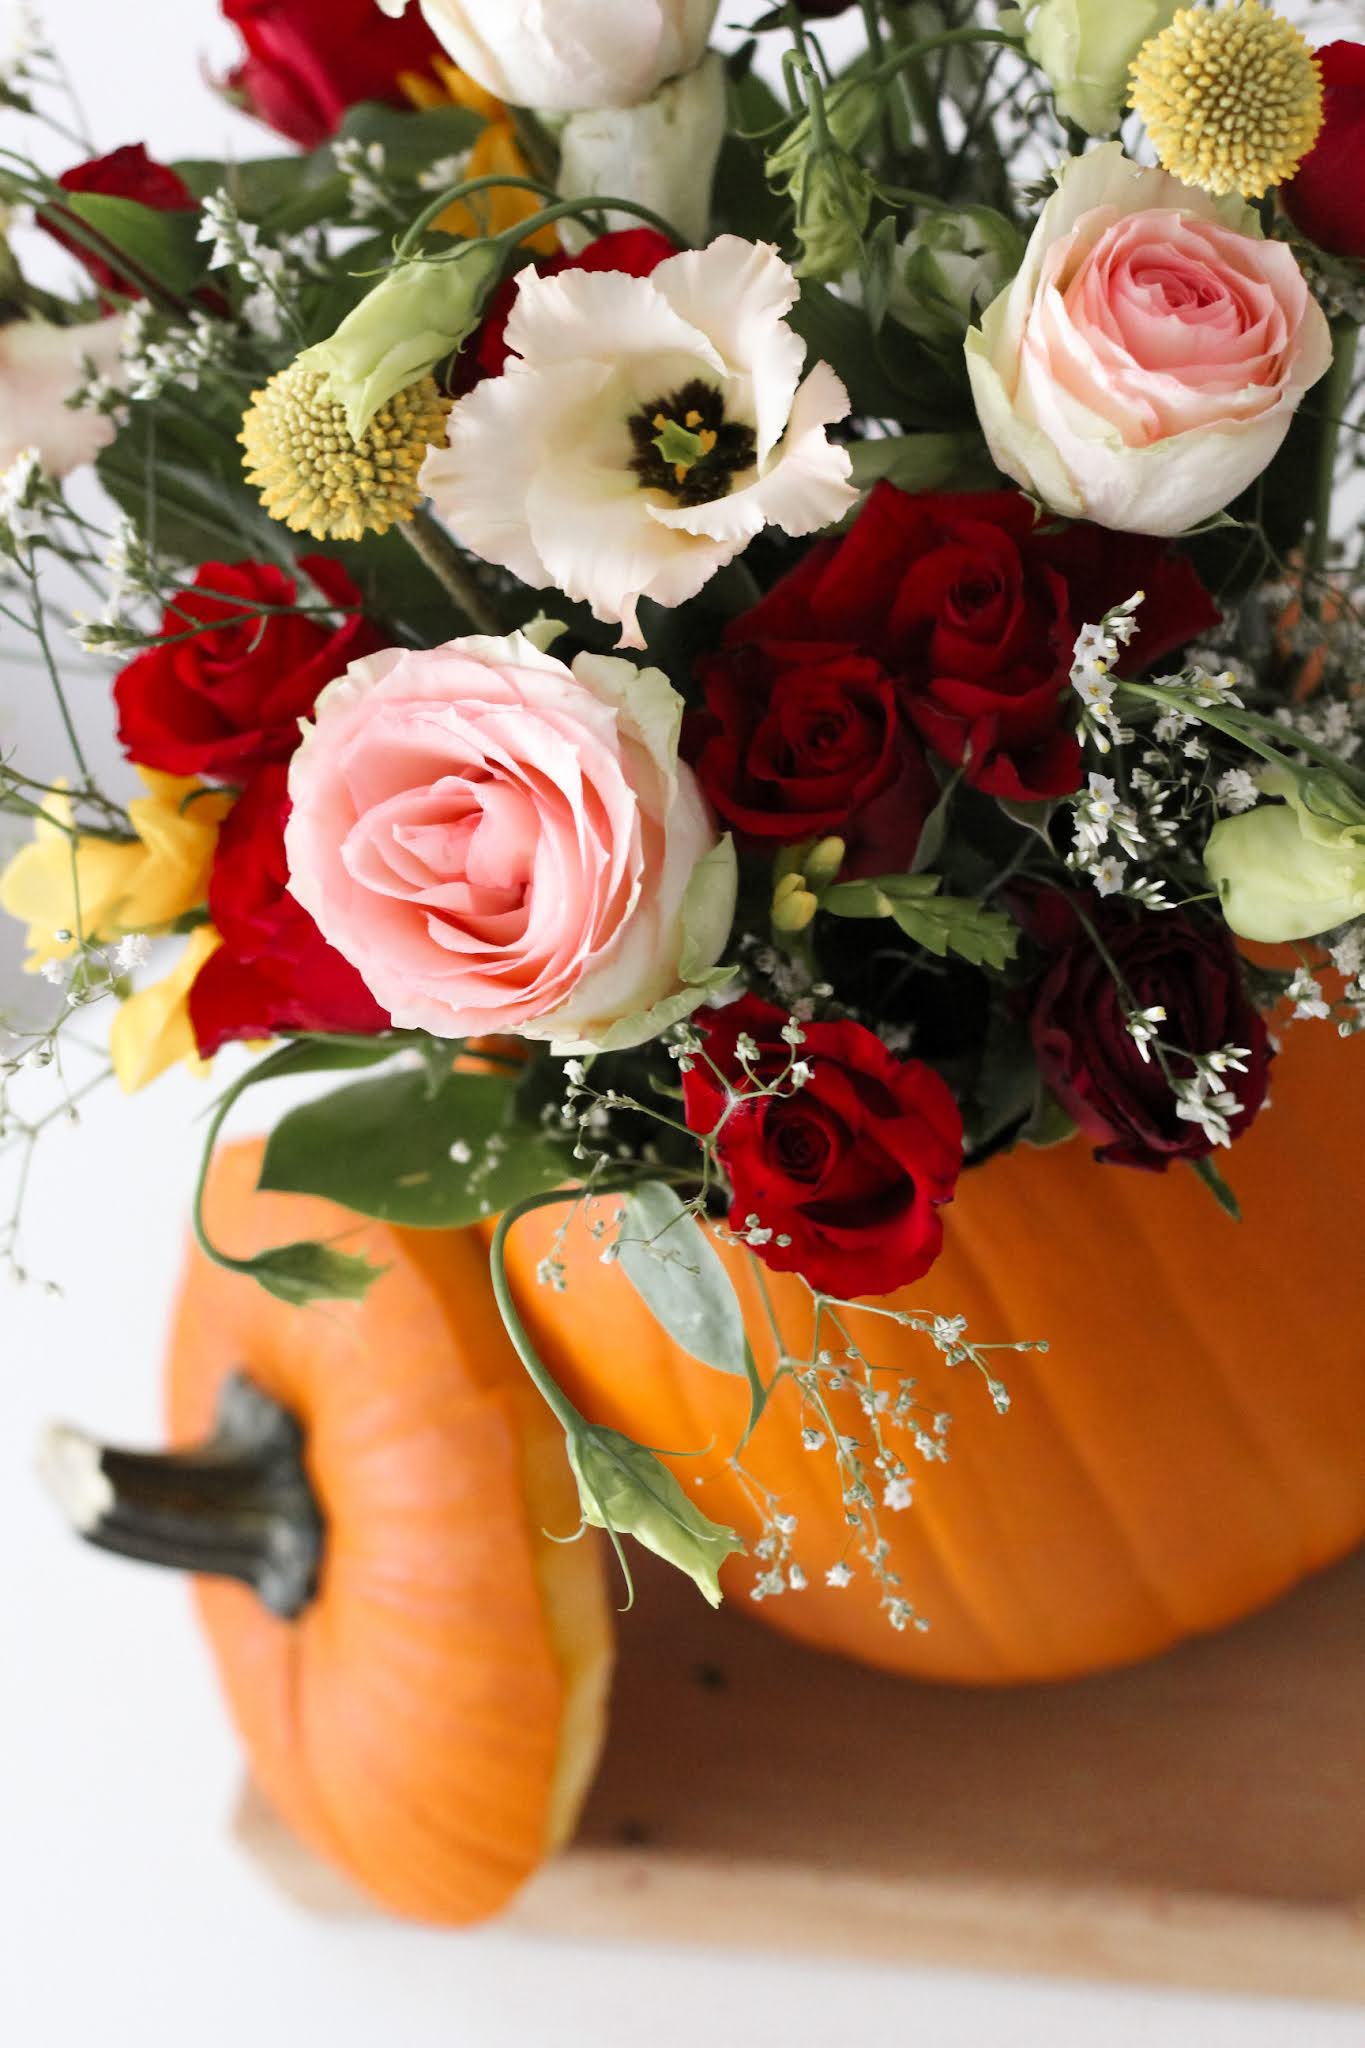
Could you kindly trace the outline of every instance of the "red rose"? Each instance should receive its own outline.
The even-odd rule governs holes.
[[[162,640],[145,650],[119,675],[114,688],[120,742],[131,760],[172,773],[236,780],[265,761],[287,758],[299,741],[298,721],[311,711],[320,691],[354,660],[379,648],[381,638],[369,622],[354,612],[337,623],[296,610],[297,581],[271,564],[201,564],[191,588],[163,615]],[[309,556],[298,564],[308,579],[297,601],[352,610],[361,595],[339,564],[324,556]],[[193,633],[195,621],[210,629]]]
[[[209,915],[225,941],[199,972],[190,994],[190,1017],[200,1052],[205,1058],[229,1041],[269,1037],[284,1031],[375,1033],[387,1028],[390,1022],[353,967],[324,940],[313,920],[289,892],[283,833],[289,810],[286,765],[277,762],[261,769],[229,813],[220,834],[209,886]]]
[[[686,1122],[699,1135],[719,1130],[715,1146],[731,1185],[730,1227],[740,1234],[752,1230],[751,1218],[770,1236],[753,1249],[774,1270],[797,1270],[815,1289],[847,1298],[891,1292],[923,1276],[942,1249],[940,1205],[951,1199],[962,1162],[962,1121],[955,1099],[942,1077],[921,1062],[898,1059],[865,1027],[850,1021],[807,1024],[803,1043],[793,1053],[780,1035],[788,1020],[781,1011],[749,995],[695,1020],[707,1050],[683,1078]],[[775,1083],[797,1056],[810,1065],[810,1077],[799,1089],[782,1082],[776,1094],[732,1102],[730,1087]],[[757,1059],[741,1064],[736,1045],[742,1033],[757,1045]]]
[[[779,659],[763,647],[743,646],[702,661],[698,670],[706,706],[686,724],[686,747],[706,796],[722,819],[750,850],[831,834],[842,835],[849,849],[844,872],[855,877],[901,871],[910,865],[938,789],[918,738],[902,716],[897,686],[876,661],[852,648],[783,646]]]
[[[1248,1129],[1265,1098],[1270,1054],[1266,1024],[1245,994],[1238,955],[1225,927],[1190,920],[1178,912],[1155,913],[1087,901],[1084,912],[1099,945],[1068,898],[1052,896],[1031,907],[1025,919],[1050,952],[1060,946],[1033,1002],[1032,1036],[1042,1079],[1096,1147],[1099,1161],[1164,1171],[1172,1159],[1197,1160],[1214,1150],[1214,1141],[1197,1122],[1181,1118],[1168,1076],[1186,1079],[1194,1063],[1180,1054],[1208,1054],[1231,1044],[1247,1050],[1246,1072],[1228,1070],[1220,1083],[1240,1106],[1228,1119],[1233,1139]],[[1166,1047],[1165,1067],[1150,1047],[1147,1059],[1128,1027],[1127,1013],[1160,1007],[1166,1014],[1155,1026]]]
[[[227,78],[228,89],[250,113],[302,148],[312,149],[335,135],[349,107],[370,100],[405,108],[412,104],[402,87],[402,74],[425,72],[445,51],[415,6],[396,19],[382,13],[375,0],[222,0],[222,15],[241,31],[247,55]]]
[[[986,793],[1023,802],[1068,794],[1081,785],[1080,749],[1069,720],[1075,702],[1068,676],[1077,630],[1140,588],[1145,592],[1141,633],[1128,649],[1123,671],[1133,674],[1215,623],[1219,614],[1188,561],[1155,540],[1082,526],[1055,528],[1039,523],[1030,502],[1018,491],[911,495],[881,482],[846,536],[817,544],[756,608],[727,628],[726,645],[756,644],[779,667],[790,643],[833,642],[870,652],[900,683],[907,714],[931,748]]]
[[[1365,261],[1365,43],[1344,40],[1331,43],[1316,52],[1323,83],[1323,125],[1314,144],[1295,176],[1280,188],[1281,201],[1295,226],[1322,249],[1349,258]]]
[[[649,226],[607,233],[590,243],[576,256],[563,255],[534,261],[530,267],[541,276],[553,276],[565,271],[623,272],[635,277],[646,277],[664,260],[678,253],[672,241]],[[507,363],[506,325],[519,290],[520,272],[502,282],[491,297],[481,327],[460,352],[449,387],[456,396],[463,396],[486,377],[500,375]]]
[[[142,143],[120,147],[112,152],[69,168],[56,181],[65,192],[97,194],[129,200],[159,212],[198,212],[198,203],[178,173],[152,159]],[[46,231],[82,263],[102,293],[137,299],[143,295],[139,280],[91,250],[62,222],[72,218],[57,207],[42,208],[37,217]]]

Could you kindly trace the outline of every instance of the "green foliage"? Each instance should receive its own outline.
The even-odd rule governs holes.
[[[116,270],[131,272],[175,297],[187,297],[205,274],[207,249],[197,238],[198,217],[189,211],[160,211],[126,198],[91,192],[65,193],[60,210],[75,216],[99,238]]]
[[[362,1300],[382,1271],[363,1257],[341,1253],[320,1241],[302,1240],[272,1248],[241,1264],[239,1270],[247,1271],[265,1291],[292,1306],[303,1307],[320,1300]]]
[[[569,1459],[578,1485],[584,1521],[620,1537],[628,1534],[691,1578],[712,1607],[720,1604],[719,1570],[729,1557],[745,1549],[733,1530],[706,1517],[653,1452],[613,1430],[585,1425],[568,1433]]]
[[[941,895],[942,877],[924,874],[900,875],[837,884],[822,896],[819,908],[833,915],[856,918],[889,918],[916,943],[940,958],[951,952],[972,964],[1002,972],[1016,952],[1020,933],[1008,914],[988,907],[973,898]]]
[[[515,1121],[516,1091],[512,1080],[499,1075],[451,1073],[434,1086],[429,1073],[403,1068],[348,1087],[287,1113],[270,1136],[261,1172],[262,1188],[323,1196],[370,1217],[414,1228],[447,1228],[468,1224],[563,1183],[571,1171],[567,1144]]]
[[[286,530],[267,515],[246,482],[236,435],[240,417],[224,405],[221,386],[213,385],[193,394],[165,392],[155,405],[134,405],[112,444],[99,454],[96,467],[106,491],[136,525],[150,552],[187,564],[249,556],[291,560],[295,549]]]

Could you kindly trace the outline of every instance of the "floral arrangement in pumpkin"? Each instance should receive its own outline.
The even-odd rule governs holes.
[[[709,50],[716,0],[601,0],[590,12],[516,0],[223,0],[247,50],[224,89],[298,148],[249,162],[160,164],[141,139],[50,174],[13,149],[0,156],[0,198],[71,255],[72,295],[41,289],[0,242],[0,564],[5,625],[52,687],[68,758],[0,765],[0,806],[28,824],[0,883],[58,1013],[13,1025],[0,1066],[0,1116],[22,1164],[41,1129],[66,1024],[107,1015],[111,1071],[133,1092],[178,1061],[226,1064],[206,1150],[243,1094],[272,1077],[321,1075],[326,1089],[275,1123],[259,1184],[416,1231],[484,1225],[506,1331],[565,1433],[582,1521],[660,1551],[719,1599],[718,1572],[760,1601],[864,1583],[894,1631],[925,1625],[892,1537],[919,1468],[947,1458],[950,1417],[902,1366],[906,1348],[983,1373],[990,1406],[1009,1408],[1007,1354],[1046,1345],[1047,1329],[978,1331],[929,1289],[962,1174],[1008,1148],[1084,1147],[1098,1176],[1195,1174],[1236,1215],[1239,1140],[1263,1116],[1287,1022],[1350,1036],[1365,1025],[1365,554],[1341,538],[1358,506],[1361,413],[1354,344],[1365,305],[1365,44],[1309,44],[1257,0],[1202,6],[787,1],[758,13],[737,49]],[[580,1412],[534,1334],[588,1257],[619,1268],[668,1337],[744,1391],[744,1418],[720,1452],[748,1504],[752,1556],[686,1483],[691,1447],[639,1441]],[[199,1189],[203,1256],[293,1306],[366,1296],[380,1266],[322,1235],[253,1247],[217,1235]],[[790,1502],[749,1472],[748,1445],[774,1427],[833,1468],[839,1542],[810,1556]],[[67,128],[56,58],[35,28],[5,77],[6,105]],[[106,664],[119,744],[141,788],[90,771],[88,661]],[[546,1209],[533,1307],[508,1276],[523,1218]],[[800,1342],[770,1312],[776,1279],[806,1291]]]

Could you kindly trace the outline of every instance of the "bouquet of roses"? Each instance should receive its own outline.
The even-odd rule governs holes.
[[[538,1276],[572,1291],[580,1245],[622,1270],[671,1339],[749,1389],[737,1464],[780,1379],[799,1386],[802,1441],[837,1461],[850,1558],[817,1560],[835,1587],[865,1562],[894,1627],[914,1616],[881,1526],[946,1435],[905,1377],[878,1393],[851,1321],[887,1317],[1009,1399],[988,1354],[1045,1340],[1046,1329],[975,1342],[954,1309],[899,1296],[935,1266],[961,1174],[1006,1147],[1087,1147],[1095,1176],[1192,1172],[1235,1214],[1238,1140],[1265,1111],[1277,1015],[1349,1035],[1365,1024],[1365,556],[1339,543],[1362,443],[1354,341],[1365,306],[1365,44],[1319,49],[1258,2],[779,0],[727,54],[708,49],[717,0],[345,0],[223,0],[248,52],[224,89],[299,147],[243,162],[160,163],[140,139],[49,176],[13,147],[0,152],[0,200],[71,255],[72,296],[41,290],[0,240],[0,570],[5,624],[51,684],[68,758],[0,764],[0,806],[25,823],[0,885],[57,1012],[13,1029],[0,1071],[7,1136],[26,1159],[42,1122],[28,1069],[59,1071],[62,1029],[98,1008],[123,1089],[246,1043],[211,1116],[208,1149],[242,1093],[275,1076],[331,1077],[273,1129],[261,1180],[403,1226],[488,1226],[495,1286],[522,1359],[565,1427],[584,1520],[671,1557],[712,1597],[737,1535],[705,1515],[655,1447],[585,1419],[557,1384],[508,1283],[506,1251],[524,1216],[560,1205]],[[220,1245],[197,1212],[203,1251],[292,1305],[363,1296],[377,1270],[332,1242]],[[73,670],[105,661],[133,795],[91,774]],[[735,1288],[804,1282],[811,1317],[763,1369]],[[6,104],[64,123],[57,62],[35,30],[7,72]],[[787,1503],[763,1497],[756,1594],[803,1586]]]

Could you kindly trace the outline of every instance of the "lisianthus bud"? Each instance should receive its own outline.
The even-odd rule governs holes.
[[[901,324],[926,341],[960,344],[968,329],[1018,271],[1025,246],[1015,227],[1000,213],[983,205],[956,211],[931,214],[903,241],[894,267],[888,309]]]
[[[1219,892],[1225,917],[1232,930],[1247,939],[1277,943],[1312,937],[1365,913],[1365,803],[1337,776],[1328,770],[1268,768],[1259,776],[1262,795],[1283,799],[1219,821],[1205,848],[1205,866]]]
[[[438,362],[458,348],[480,322],[485,301],[501,270],[502,252],[493,242],[471,241],[454,259],[409,261],[392,269],[345,319],[330,338],[303,351],[296,361],[326,376],[318,394],[329,403],[343,406],[352,439],[358,442],[377,412],[397,393],[427,375]]]
[[[1048,76],[1059,114],[1094,136],[1112,132],[1128,99],[1129,67],[1142,45],[1169,25],[1183,0],[1033,0],[1002,21],[1002,27],[1013,21],[1024,28],[1028,54]]]
[[[568,1437],[569,1460],[578,1485],[583,1518],[589,1525],[630,1536],[692,1578],[712,1607],[720,1604],[719,1570],[728,1558],[745,1548],[732,1529],[711,1521],[695,1506],[674,1477],[652,1452],[613,1430],[589,1427]]]
[[[560,134],[561,159],[557,188],[566,199],[606,193],[645,204],[675,225],[686,240],[699,245],[707,239],[714,174],[726,128],[726,84],[723,60],[710,52],[697,67],[660,87],[647,101],[633,107],[596,109],[570,115]],[[577,252],[593,235],[579,223],[565,221],[560,231],[567,246]],[[633,215],[608,212],[609,230],[635,226]]]
[[[881,100],[875,87],[855,81],[833,89],[823,101],[820,121],[806,115],[764,162],[769,182],[792,199],[802,256],[794,267],[798,275],[819,279],[836,279],[859,263],[875,188],[857,153],[878,114]]]

